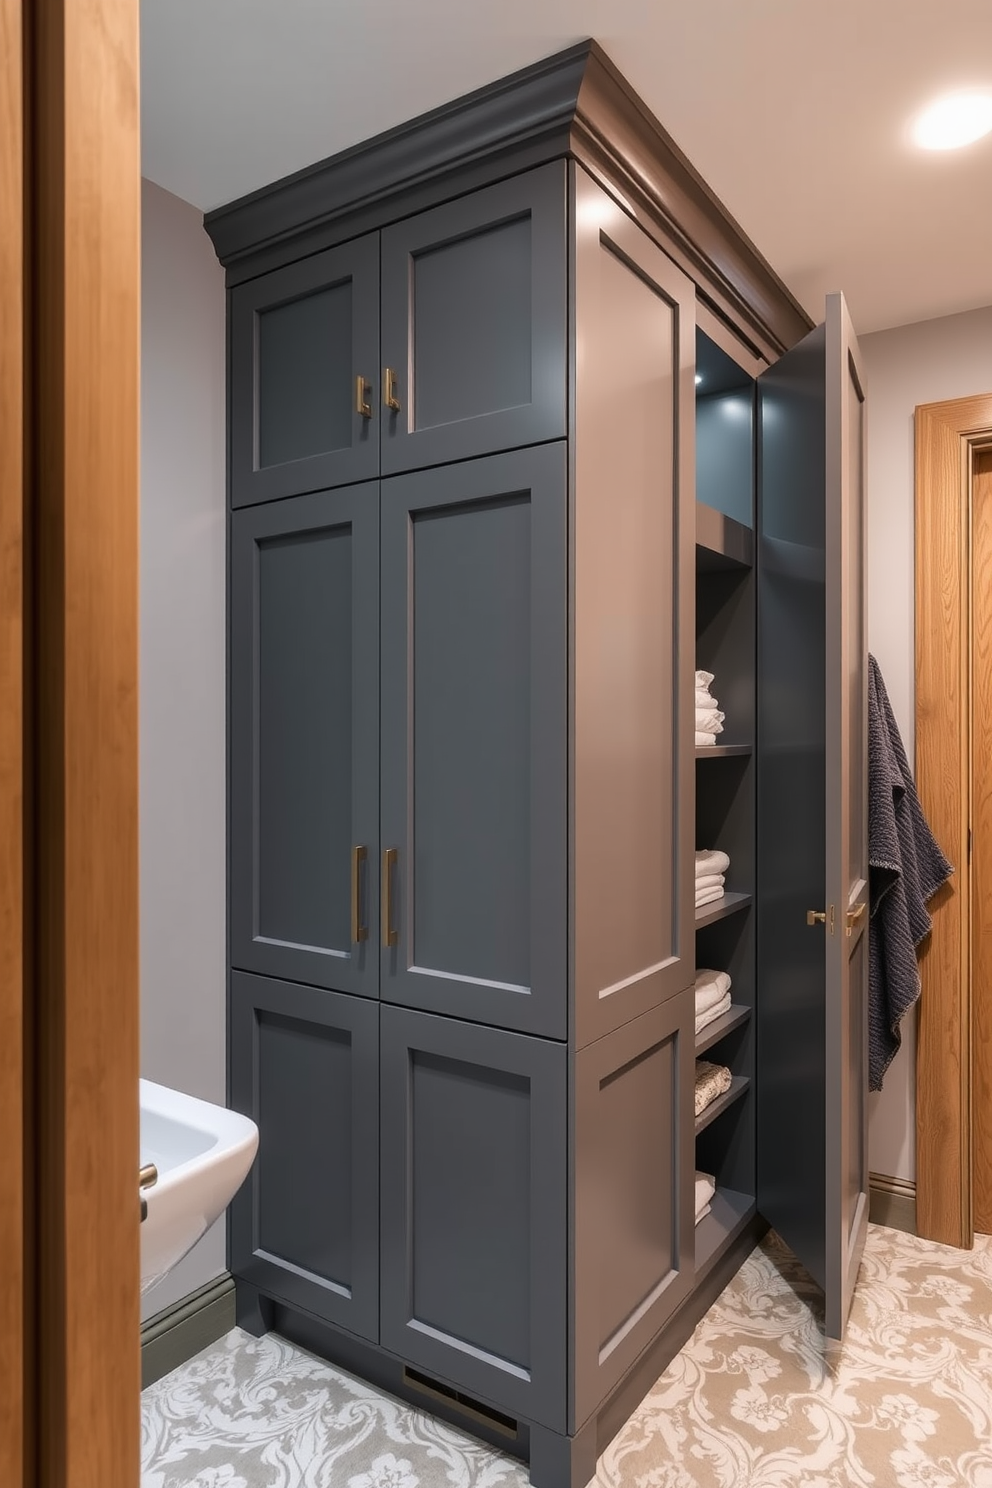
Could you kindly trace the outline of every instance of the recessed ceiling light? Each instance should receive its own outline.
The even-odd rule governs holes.
[[[992,131],[992,93],[972,92],[959,92],[937,100],[917,118],[913,130],[915,142],[922,148],[930,150],[945,150],[958,148],[973,142]]]

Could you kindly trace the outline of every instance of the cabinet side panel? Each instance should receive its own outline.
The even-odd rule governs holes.
[[[685,321],[691,321],[691,295],[668,262],[580,172],[577,206],[574,588],[574,769],[575,1001],[580,1044],[674,994],[693,980],[684,917],[692,783],[686,772],[689,714],[683,703],[693,635],[683,624],[684,601],[693,583],[685,546],[686,506],[691,500],[691,438],[684,439]]]

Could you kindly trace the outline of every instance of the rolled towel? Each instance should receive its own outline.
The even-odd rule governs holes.
[[[730,858],[726,853],[715,849],[704,849],[695,851],[695,877],[717,873],[726,873],[730,866]]]
[[[718,702],[712,695],[708,688],[701,688],[697,687],[695,690],[695,705],[697,709],[702,707],[705,708],[718,707]]]
[[[695,747],[709,747],[714,745],[716,740],[716,736],[715,732],[695,730]]]
[[[714,886],[716,887],[702,890],[697,890],[695,897],[695,908],[700,908],[717,900],[725,896],[725,890],[723,886]]]
[[[695,1174],[695,1212],[698,1216],[704,1208],[709,1205],[715,1191],[716,1184],[713,1176],[697,1170]]]
[[[695,887],[697,892],[702,889],[710,888],[718,886],[722,887],[725,883],[725,874],[708,874],[695,877]]]
[[[695,675],[695,687],[701,689],[708,688],[710,684],[714,681],[714,674],[704,670],[696,670]]]
[[[731,1006],[731,995],[729,991],[715,1003],[702,1012],[697,1012],[695,1019],[695,1033],[699,1034],[705,1028],[729,1011]]]
[[[697,1015],[731,991],[731,976],[725,971],[706,968],[696,969],[694,990],[695,998],[695,1008]]]
[[[704,708],[696,707],[695,712],[695,727],[702,731],[722,732],[725,713],[717,708]]]
[[[704,1059],[697,1059],[695,1067],[694,1105],[695,1115],[699,1116],[714,1100],[731,1088],[732,1076],[729,1068],[712,1063]]]

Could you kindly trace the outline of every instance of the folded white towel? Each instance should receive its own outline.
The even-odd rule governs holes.
[[[715,873],[726,873],[730,866],[730,858],[724,851],[713,849],[703,849],[695,851],[695,873],[697,877]]]
[[[697,909],[724,897],[725,891],[724,886],[717,886],[710,888],[696,891],[695,898],[695,906]]]
[[[695,690],[695,705],[697,709],[701,707],[709,708],[719,706],[717,701],[712,695],[708,688],[701,688],[697,687]]]
[[[695,1019],[695,1033],[699,1034],[706,1027],[728,1012],[732,1004],[730,991],[728,991],[715,1003],[702,1012],[697,1012]]]
[[[715,732],[695,730],[695,747],[709,747],[714,745],[716,740],[716,736]]]
[[[706,875],[697,875],[695,879],[695,888],[697,892],[701,890],[716,887],[722,887],[725,883],[725,874],[708,874]]]
[[[695,719],[698,727],[709,729],[724,721],[726,714],[717,707],[711,705],[701,706],[697,705],[695,709]]]
[[[715,1178],[711,1175],[697,1170],[695,1174],[695,1212],[698,1216],[702,1209],[709,1205],[715,1191]]]
[[[707,688],[714,680],[714,674],[704,670],[696,670],[695,675],[695,688]]]
[[[707,1202],[702,1209],[697,1212],[695,1216],[695,1225],[697,1225],[710,1213],[712,1206],[710,1202]]]
[[[730,975],[726,971],[701,968],[696,970],[694,991],[695,997],[695,1009],[697,1014],[703,1011],[730,991],[732,983]]]

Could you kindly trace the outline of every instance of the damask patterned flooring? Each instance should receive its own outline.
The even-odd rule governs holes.
[[[597,1465],[596,1488],[888,1488],[992,1488],[992,1239],[980,1236],[970,1254],[936,1245],[872,1225],[843,1350],[826,1358],[815,1287],[785,1247],[771,1234],[753,1253]],[[259,1340],[237,1330],[143,1392],[143,1488],[527,1488],[527,1468],[272,1336]]]

